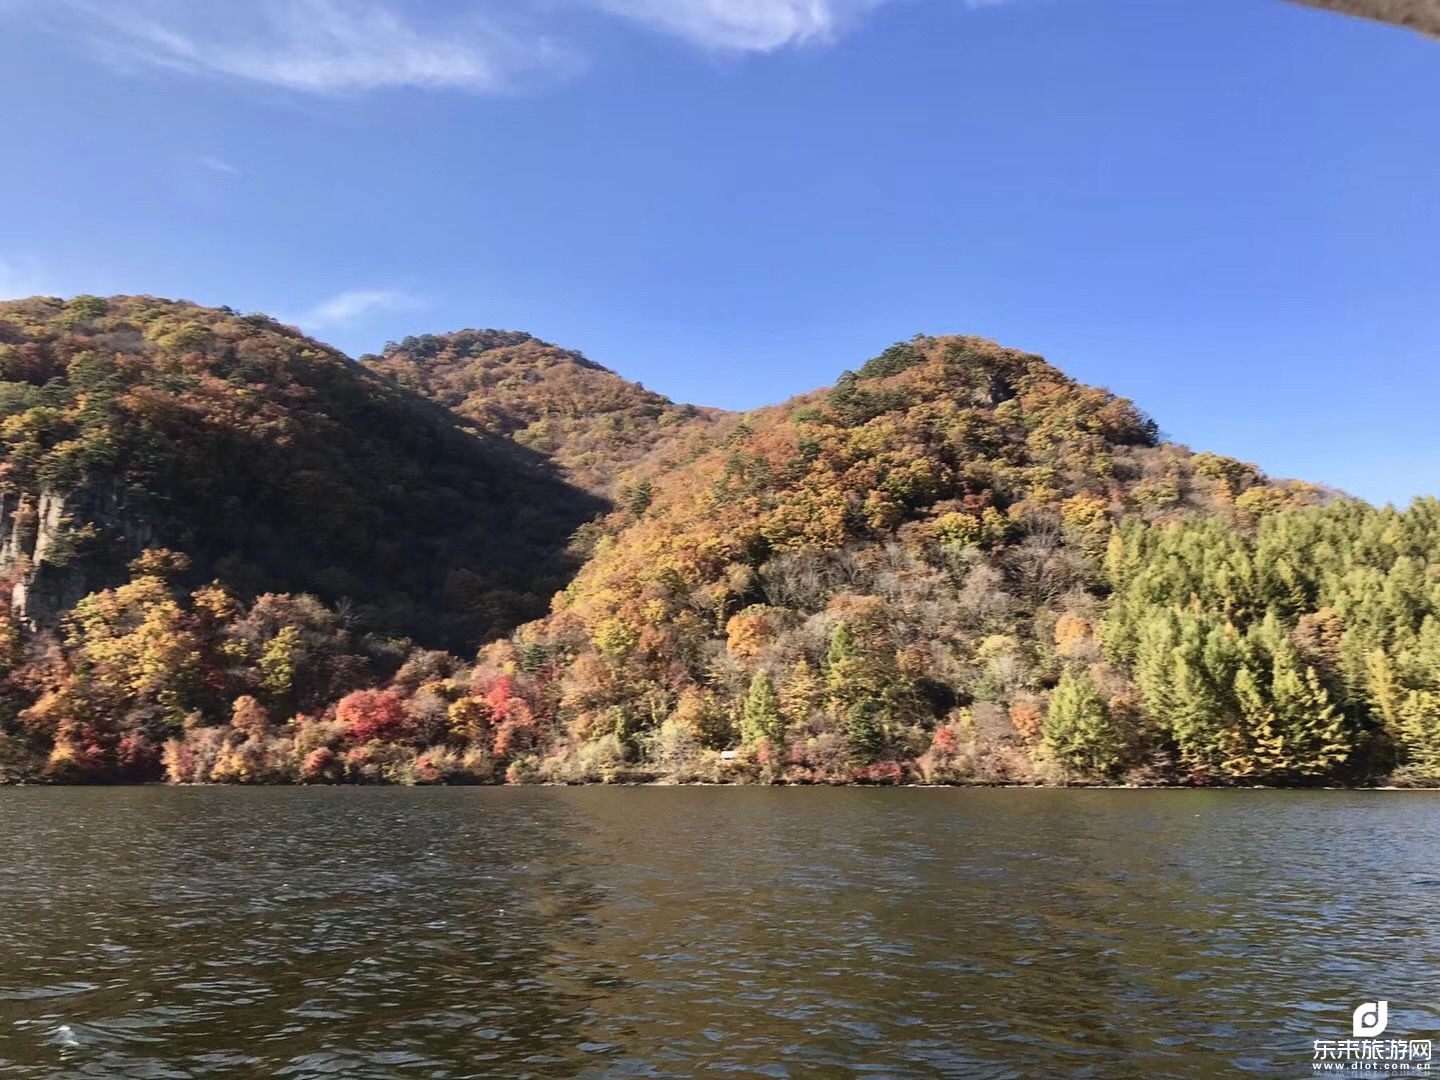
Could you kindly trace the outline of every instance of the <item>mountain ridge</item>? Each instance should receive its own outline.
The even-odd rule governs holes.
[[[483,431],[508,437],[550,459],[570,480],[599,495],[614,495],[625,474],[664,443],[676,451],[689,432],[722,421],[728,414],[723,410],[675,403],[572,350],[559,347],[522,332],[468,329],[441,334],[423,335],[388,344],[382,353],[362,356],[358,362],[441,404]]]
[[[136,296],[0,304],[0,560],[16,617],[0,621],[0,778],[60,781],[447,783],[620,781],[810,783],[1430,783],[1440,774],[1440,502],[1381,511],[1303,482],[1274,480],[1245,462],[1168,443],[1133,402],[1072,379],[1041,357],[975,337],[916,335],[840,376],[834,385],[743,414],[678,405],[571,351],[518,332],[474,330],[410,338],[355,361],[267,318]],[[45,619],[29,617],[47,565],[65,580]]]

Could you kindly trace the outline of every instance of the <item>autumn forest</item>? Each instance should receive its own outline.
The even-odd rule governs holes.
[[[1318,485],[1271,479],[1249,463],[1164,442],[1155,423],[1128,401],[1071,380],[1043,359],[976,338],[916,336],[841,374],[832,387],[742,415],[672,402],[572,352],[520,333],[482,330],[408,338],[355,361],[267,317],[137,296],[0,302],[0,782],[428,784],[632,782],[1241,785],[1440,783],[1440,501],[1382,510]]]

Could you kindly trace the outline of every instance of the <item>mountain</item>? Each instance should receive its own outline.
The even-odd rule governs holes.
[[[740,416],[676,405],[575,354],[518,333],[479,331],[409,339],[359,364],[268,319],[132,296],[0,305],[0,498],[14,619],[0,619],[0,779],[450,783],[600,781],[1305,784],[1440,781],[1440,501],[1381,510],[1309,484],[1271,479],[1244,462],[1167,443],[1133,403],[1071,379],[1042,358],[976,338],[919,336],[891,347],[825,389]]]
[[[614,496],[630,474],[652,456],[678,458],[729,419],[723,411],[676,404],[580,355],[521,333],[490,330],[468,330],[448,334],[413,337],[388,345],[381,355],[361,357],[362,364],[452,411],[481,432],[509,438],[552,462],[569,481],[597,495]]]
[[[540,456],[505,439],[460,429],[455,417],[332,350],[266,318],[140,296],[0,303],[0,571],[14,577],[14,605],[22,622],[48,627],[87,593],[124,580],[126,563],[148,548],[169,548],[188,557],[190,585],[220,578],[243,593],[303,592],[352,605],[363,624],[434,644],[467,647],[545,609],[546,599],[572,572],[565,549],[572,531],[605,505],[561,480]]]
[[[591,777],[643,759],[694,778],[716,779],[714,752],[740,746],[753,775],[797,781],[898,777],[908,772],[963,779],[1031,781],[1046,777],[1035,756],[1046,697],[1070,659],[1099,659],[1098,626],[1107,590],[1103,561],[1118,522],[1159,523],[1196,516],[1250,527],[1262,516],[1324,500],[1317,488],[1268,481],[1251,465],[1159,442],[1155,425],[1127,401],[1069,379],[1042,359],[977,339],[920,337],[886,351],[829,389],[751,414],[718,446],[656,484],[648,507],[611,518],[609,531],[547,620],[521,630],[516,658],[534,674],[529,691],[567,734],[547,761],[553,778]],[[1106,671],[1113,697],[1124,696],[1120,672]]]

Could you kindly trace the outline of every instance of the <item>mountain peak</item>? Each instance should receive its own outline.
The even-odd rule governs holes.
[[[451,333],[407,338],[361,360],[365,366],[442,405],[482,431],[508,438],[549,458],[573,482],[599,495],[612,493],[623,476],[661,445],[671,444],[694,424],[704,427],[719,411],[678,404],[573,351],[519,331],[464,330]]]

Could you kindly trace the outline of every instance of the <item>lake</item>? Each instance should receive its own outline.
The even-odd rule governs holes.
[[[1440,795],[1429,793],[687,788],[293,789],[0,789],[0,1075],[23,1077],[309,1077],[820,1076],[1107,1077],[1310,1075],[1314,1041],[1349,1038],[1351,1012],[1362,1000],[1389,1000],[1389,1038],[1432,1039],[1440,1029],[1435,989],[1440,968]]]

